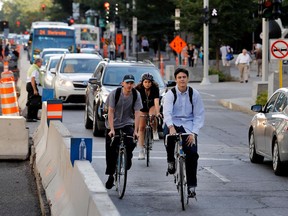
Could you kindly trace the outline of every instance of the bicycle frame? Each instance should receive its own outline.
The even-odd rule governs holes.
[[[142,115],[139,117],[145,117],[146,122],[145,131],[144,140],[145,144],[146,162],[147,167],[149,167],[150,161],[150,151],[152,147],[153,140],[152,133],[152,129],[151,124],[155,123],[154,122],[154,119],[155,115],[151,115],[147,114],[146,115]]]

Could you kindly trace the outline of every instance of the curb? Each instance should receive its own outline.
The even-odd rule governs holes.
[[[250,109],[250,108],[234,103],[229,100],[225,99],[221,99],[217,102],[224,107],[229,108],[227,109],[238,111],[251,115],[255,115],[255,112]]]

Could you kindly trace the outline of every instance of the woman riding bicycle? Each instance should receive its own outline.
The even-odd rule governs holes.
[[[142,101],[143,107],[140,111],[141,111],[140,115],[148,115],[146,114],[160,116],[159,95],[159,86],[154,80],[152,75],[148,73],[144,73],[143,75],[142,73],[141,81],[135,88],[140,92]],[[138,144],[140,148],[139,155],[139,160],[143,160],[145,159],[144,148],[144,136],[146,123],[146,119],[144,118],[140,118],[139,125],[139,135]],[[153,131],[153,139],[155,140],[159,140],[159,136],[157,130],[157,122],[155,118],[154,120],[154,124],[152,125]]]

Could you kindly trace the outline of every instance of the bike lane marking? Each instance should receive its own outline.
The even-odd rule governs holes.
[[[202,167],[212,174],[221,180],[221,181],[226,182],[231,182],[231,181],[216,171],[210,167]]]

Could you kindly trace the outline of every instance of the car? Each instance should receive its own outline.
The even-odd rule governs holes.
[[[43,84],[44,88],[53,88],[53,84],[52,84],[55,74],[53,74],[51,73],[51,69],[55,69],[62,55],[63,54],[49,54],[45,57],[50,56],[46,63],[45,65],[41,70],[41,76],[42,80],[41,84]],[[53,55],[51,56],[49,55]]]
[[[70,53],[70,51],[68,49],[64,48],[44,48],[40,54],[40,56],[43,60],[45,57],[45,55],[50,54],[59,54]]]
[[[81,48],[80,51],[80,53],[88,53],[95,54],[99,54],[97,50],[94,48]]]
[[[141,80],[141,75],[148,72],[153,75],[155,81],[158,83],[160,91],[160,100],[167,90],[168,85],[164,83],[158,68],[154,66],[151,62],[147,62],[141,61],[135,62],[111,60],[104,60],[100,62],[92,76],[89,80],[86,90],[85,113],[84,119],[85,129],[93,129],[93,136],[100,136],[104,134],[103,132],[105,129],[105,114],[107,114],[106,103],[107,98],[110,92],[120,86],[124,75],[128,74],[132,74],[135,78],[135,84]],[[158,129],[161,133],[162,127],[162,123],[160,123]],[[176,85],[172,81],[170,85]]]
[[[52,87],[54,90],[54,96],[56,99],[60,99],[65,103],[85,103],[85,89],[87,85],[89,79],[92,75],[95,69],[99,62],[103,59],[100,55],[91,54],[69,53],[61,56],[61,57],[55,69],[50,70],[54,76],[52,82]]]
[[[264,106],[257,104],[252,106],[251,109],[252,111],[257,112],[253,117],[250,124],[248,136],[249,138],[249,158],[252,163],[262,163],[265,158],[272,160],[273,168],[275,175],[282,175],[287,167],[284,166],[288,161],[288,108],[287,104],[288,96],[288,88],[280,88],[274,92],[267,102]]]

